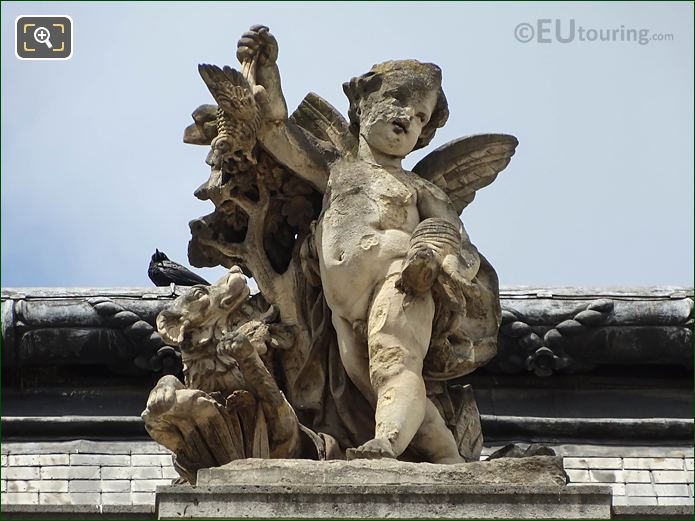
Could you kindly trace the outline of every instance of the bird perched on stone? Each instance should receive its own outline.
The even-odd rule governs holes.
[[[151,258],[148,270],[148,276],[156,286],[168,286],[172,283],[183,286],[192,286],[197,284],[208,285],[211,284],[198,275],[181,265],[168,259],[168,257],[157,249]]]
[[[256,161],[252,152],[256,142],[256,134],[261,122],[261,113],[254,97],[253,89],[242,73],[227,66],[222,69],[216,65],[201,64],[198,68],[201,76],[214,98],[218,104],[217,117],[218,134],[211,144],[213,150],[207,162],[215,168],[221,168],[223,163],[230,160],[239,163],[249,162],[254,165]]]

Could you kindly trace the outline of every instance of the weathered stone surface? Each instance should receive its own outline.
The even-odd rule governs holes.
[[[501,310],[496,273],[470,241],[458,217],[461,210],[508,165],[518,143],[513,136],[490,134],[458,139],[432,152],[410,172],[402,168],[402,159],[412,151],[427,145],[449,116],[439,67],[413,60],[386,61],[343,85],[350,104],[347,120],[314,93],[289,117],[277,67],[278,43],[267,27],[254,26],[240,38],[236,51],[242,70],[201,64],[198,70],[218,105],[202,107],[193,113],[194,125],[185,132],[187,142],[209,145],[210,178],[194,195],[215,205],[215,212],[191,223],[190,261],[197,266],[225,265],[231,273],[211,288],[196,287],[157,317],[161,337],[181,348],[186,383],[165,376],[150,395],[143,417],[149,432],[176,454],[176,468],[193,483],[196,470],[250,457],[276,458],[305,456],[309,446],[315,459],[389,458],[451,464],[477,460],[483,443],[478,412],[470,387],[459,393],[441,382],[470,373],[496,356],[499,325],[517,351],[495,367],[502,372],[532,371],[539,376],[591,367],[592,359],[573,356],[573,345],[603,346],[608,336],[631,357],[633,342],[629,332],[608,330],[621,321],[638,327],[645,319],[661,326],[651,332],[669,360],[684,358],[682,348],[692,336],[692,294],[657,295],[665,312],[613,294],[561,301],[550,329],[534,318],[540,311],[531,305],[528,318],[515,309]],[[241,274],[253,275],[269,307],[252,305]],[[534,429],[567,433],[566,419],[536,420]],[[611,484],[621,494],[620,471],[608,469],[593,476]],[[657,426],[657,435],[676,427],[686,433],[692,425],[667,423]],[[610,429],[597,418],[587,421],[595,431]],[[505,418],[514,429],[530,421]],[[552,290],[535,297],[555,299]]]
[[[500,484],[565,486],[566,478],[560,457],[535,456],[524,458],[500,458],[496,460],[449,465],[404,462],[388,459],[375,460],[329,461],[262,459],[238,460],[217,468],[201,469],[198,473],[198,486],[227,485],[281,486],[288,484],[317,485],[396,484],[400,485],[467,484]]]
[[[203,487],[177,486],[163,487],[158,490],[157,515],[159,519],[199,518],[212,519],[272,518],[277,519],[382,519],[386,518],[405,519],[610,519],[610,488],[595,486],[580,487],[489,485],[366,485],[362,484],[310,486],[286,484],[271,486],[223,486]]]
[[[332,461],[247,459],[232,462],[222,467],[199,470],[197,488],[175,486],[158,488],[158,518],[187,518],[194,517],[217,518],[233,517],[238,518],[390,518],[489,519],[562,517],[567,519],[592,518],[608,518],[610,514],[610,489],[592,486],[571,488],[565,486],[566,478],[560,457],[535,456],[524,458],[500,458],[492,461],[449,465],[402,462],[390,459],[372,460]]]
[[[440,382],[469,373],[494,357],[500,317],[498,283],[494,270],[471,243],[458,217],[462,209],[507,166],[519,142],[513,136],[490,134],[458,139],[436,150],[409,173],[400,163],[409,152],[427,145],[449,116],[439,66],[410,60],[384,62],[343,85],[350,104],[348,121],[317,95],[311,93],[290,117],[280,85],[277,42],[266,26],[254,26],[239,39],[237,54],[242,71],[203,64],[197,69],[218,104],[214,118],[218,132],[210,133],[214,107],[200,107],[184,137],[188,142],[209,144],[210,178],[194,194],[215,204],[215,212],[191,223],[190,262],[198,267],[220,264],[230,268],[230,275],[211,287],[197,286],[158,315],[157,326],[162,338],[181,349],[186,384],[165,376],[151,393],[143,417],[149,433],[176,454],[176,468],[193,483],[196,470],[247,457],[300,457],[307,446],[317,459],[398,457],[438,463],[477,461],[482,445],[479,415],[470,387],[456,393]],[[253,276],[271,309],[260,318],[239,281],[242,273]],[[301,442],[300,430],[312,443]]]
[[[219,465],[244,457],[295,457],[300,455],[300,429],[295,413],[268,370],[272,368],[273,349],[289,348],[293,340],[292,332],[282,325],[271,321],[273,314],[249,297],[250,290],[240,268],[234,268],[212,286],[197,286],[177,299],[170,308],[161,312],[157,319],[158,331],[168,342],[179,347],[184,365],[184,384],[173,375],[161,378],[149,396],[146,408],[142,415],[148,434],[175,454],[176,467],[187,480],[194,482],[196,469]]]
[[[613,510],[614,518],[619,519],[637,519],[641,520],[648,519],[692,519],[693,515],[693,506],[692,501],[687,504],[662,505],[656,506],[656,502],[650,505],[646,503],[642,505],[614,505]]]
[[[412,150],[427,145],[448,115],[438,67],[412,61],[386,62],[344,85],[350,102],[349,123],[314,94],[289,119],[276,65],[277,44],[266,28],[251,28],[237,47],[243,72],[203,65],[199,70],[219,106],[194,114],[198,132],[187,132],[188,139],[210,145],[211,178],[195,194],[214,203],[216,212],[192,223],[191,260],[231,267],[229,281],[253,274],[270,304],[248,311],[248,293],[223,284],[201,295],[196,289],[160,316],[160,333],[185,354],[186,386],[169,376],[154,389],[144,416],[151,433],[176,454],[178,467],[190,480],[196,469],[246,457],[298,457],[301,420],[318,458],[392,456],[452,464],[478,457],[482,445],[477,410],[459,403],[440,381],[463,375],[489,361],[495,354],[500,313],[496,274],[470,242],[457,215],[509,162],[517,143],[512,136],[489,135],[459,140],[437,150],[407,173],[400,160]],[[646,336],[663,347],[660,360],[689,360],[682,350],[692,337],[692,300],[683,295],[664,312],[604,298],[562,303],[557,322],[544,326],[508,309],[504,324],[514,347],[520,347],[513,362],[495,369],[504,372],[532,371],[542,377],[556,372],[584,370],[595,362],[591,356],[571,356],[581,344],[589,354],[609,337],[623,357],[633,357],[633,333],[609,329],[622,322],[639,327],[632,314],[659,324]],[[16,306],[3,306],[3,316],[23,316],[30,330],[7,330],[8,338],[21,333],[20,362],[29,362],[34,354],[52,360],[52,345],[68,346],[83,363],[113,363],[110,352],[126,351],[115,358],[144,362],[143,368],[159,371],[156,353],[177,351],[165,346],[144,317],[109,298],[75,303],[80,309],[73,327],[55,331],[69,313],[54,305],[30,304],[19,294]],[[448,481],[472,481],[472,467],[451,466],[432,477],[421,471],[389,472],[392,461],[356,465],[355,483],[348,482],[353,473],[309,472],[325,491],[320,501],[365,490],[374,496],[381,513],[393,491],[378,487],[391,479],[419,496],[440,500],[456,493]],[[108,502],[127,502],[121,483],[132,456],[108,458],[110,465],[93,455],[74,455],[68,462],[98,468],[101,476],[114,479]],[[478,470],[478,481],[535,483],[533,461],[495,463]],[[512,489],[456,487],[496,514]],[[589,477],[611,483],[614,493],[625,493],[623,470],[591,469]],[[666,498],[693,488],[669,482],[674,474],[664,473],[653,492]],[[264,493],[282,491],[287,478],[266,471]],[[163,468],[142,466],[132,476],[156,480],[164,475]],[[86,493],[97,490],[92,484],[73,481],[68,489]],[[293,499],[310,497],[309,489],[289,486]],[[519,504],[534,504],[521,498],[535,493],[516,487]],[[286,346],[270,325],[286,329]],[[436,484],[447,490],[415,489],[406,487]],[[360,473],[372,476],[367,489],[357,478]],[[108,343],[95,330],[106,323]],[[563,489],[558,496],[587,494]],[[106,354],[91,347],[107,344]],[[136,356],[130,349],[149,348]],[[532,509],[531,516],[549,513]],[[37,465],[30,457],[22,465]],[[62,486],[56,480],[46,490]]]
[[[599,365],[608,365],[632,362],[642,364],[678,364],[688,368],[692,368],[692,350],[687,347],[692,344],[693,322],[693,291],[689,288],[664,287],[636,289],[629,288],[594,290],[589,289],[583,294],[572,288],[529,289],[525,294],[520,288],[504,295],[502,321],[499,342],[499,352],[486,368],[495,372],[516,373],[528,370],[539,376],[549,376],[555,372],[586,372]],[[548,300],[542,305],[527,300],[544,297]],[[658,344],[658,351],[652,348]]]

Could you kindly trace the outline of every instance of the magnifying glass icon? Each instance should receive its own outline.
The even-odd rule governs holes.
[[[50,41],[50,31],[44,27],[37,27],[34,32],[34,38],[38,43],[42,43],[46,45],[50,49],[54,48],[53,47]]]

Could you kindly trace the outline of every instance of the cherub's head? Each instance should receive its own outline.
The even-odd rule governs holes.
[[[436,130],[444,125],[448,117],[448,105],[441,86],[441,69],[433,64],[419,62],[415,60],[397,60],[374,65],[370,71],[343,84],[343,89],[350,101],[349,114],[351,131],[357,136],[363,136],[369,145],[388,155],[403,157],[413,150],[426,146],[432,139]]]

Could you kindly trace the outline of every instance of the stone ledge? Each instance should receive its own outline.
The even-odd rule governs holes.
[[[539,518],[592,519],[610,518],[611,488],[598,486],[567,487],[561,457],[536,456],[527,458],[501,458],[490,461],[450,465],[402,462],[390,459],[342,461],[282,460],[245,459],[235,461],[221,467],[198,471],[198,486],[178,485],[159,487],[156,494],[157,516],[161,519],[192,518],[221,519],[228,518],[293,519],[366,519],[389,518],[418,519],[535,519]]]
[[[374,460],[361,459],[352,461],[334,460],[325,461],[274,459],[247,459],[234,461],[220,467],[199,470],[197,478],[198,486],[246,485],[284,486],[288,484],[297,484],[317,486],[334,485],[356,487],[364,485],[428,485],[447,486],[453,484],[497,485],[501,484],[563,486],[567,483],[562,458],[550,456],[536,456],[525,458],[501,458],[486,462],[475,462],[451,465],[443,465],[427,463],[411,463],[388,459]]]
[[[164,519],[247,519],[383,519],[543,519],[552,518],[575,519],[609,519],[611,496],[609,487],[591,486],[584,487],[500,485],[376,485],[355,484],[351,485],[269,485],[201,486],[176,485],[157,488],[157,519]]]
[[[31,505],[27,504],[7,505],[2,504],[2,519],[110,519],[153,519],[155,508],[150,505]]]
[[[693,504],[689,505],[658,506],[640,505],[617,505],[613,507],[613,519],[692,519],[695,514]]]

